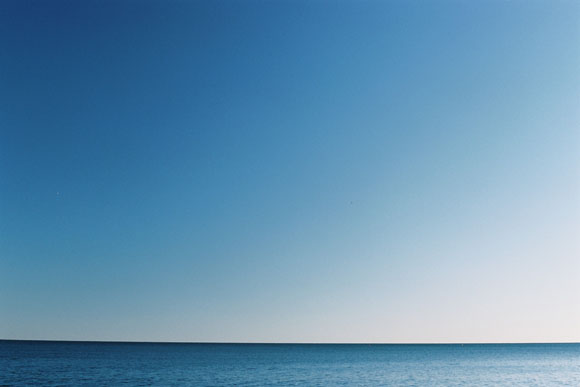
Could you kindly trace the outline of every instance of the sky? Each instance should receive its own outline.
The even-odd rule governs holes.
[[[7,1],[0,2],[0,339],[232,342],[352,342],[387,343],[580,341],[580,3],[573,1],[190,1]]]

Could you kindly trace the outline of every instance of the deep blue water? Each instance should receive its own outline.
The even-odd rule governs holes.
[[[445,345],[394,345],[206,344],[116,343],[71,342],[0,341],[0,385],[128,385],[133,386],[160,385],[164,386],[177,385],[211,386],[218,385],[297,385],[314,386],[337,385],[418,385],[422,386],[449,385],[523,385],[528,386],[561,385],[580,386],[580,344],[495,344]]]

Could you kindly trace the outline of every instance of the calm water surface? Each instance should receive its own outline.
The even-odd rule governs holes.
[[[0,385],[72,385],[116,385],[143,386],[147,385],[178,386],[182,385],[203,386],[226,385],[248,386],[269,385],[303,385],[307,386],[350,385],[362,386],[389,385],[445,386],[452,385],[519,385],[532,386],[559,385],[580,386],[580,344],[399,345],[326,345],[240,344],[170,344],[5,341],[0,341]]]

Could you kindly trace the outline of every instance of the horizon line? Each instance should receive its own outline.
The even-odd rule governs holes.
[[[14,341],[37,342],[83,343],[95,343],[142,344],[204,344],[227,345],[500,345],[543,344],[580,344],[580,341],[563,341],[525,342],[269,342],[219,341],[138,341],[116,340],[68,340],[46,339],[6,339],[0,338],[0,341]]]

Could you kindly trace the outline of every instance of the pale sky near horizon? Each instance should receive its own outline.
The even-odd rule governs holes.
[[[580,3],[576,1],[339,1],[10,1],[0,1],[0,339],[286,342],[520,342],[580,341]]]

